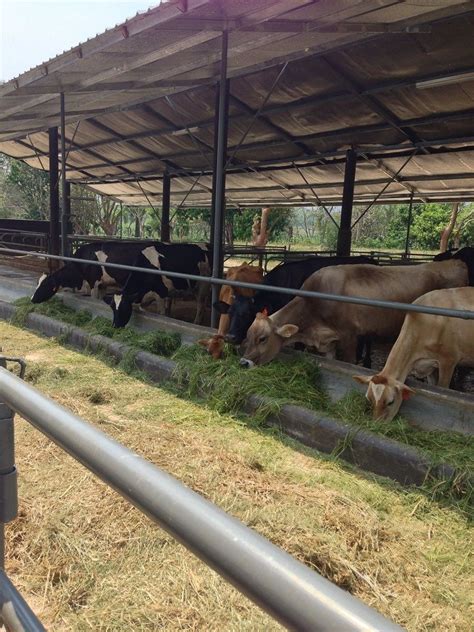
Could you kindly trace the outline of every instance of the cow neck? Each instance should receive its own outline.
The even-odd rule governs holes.
[[[469,272],[467,264],[459,259],[450,259],[448,260],[431,262],[426,264],[427,268],[440,276],[440,282],[437,286],[439,289],[466,285],[469,284]]]
[[[404,383],[412,367],[419,358],[417,356],[417,344],[416,337],[410,334],[410,330],[415,333],[417,328],[404,326],[395,343],[380,374],[385,377],[394,379]]]
[[[307,316],[308,308],[304,299],[300,297],[296,297],[289,302],[289,303],[269,317],[274,325],[278,327],[288,324],[297,325],[302,331],[308,324],[308,318]]]
[[[83,283],[83,276],[79,268],[78,264],[74,263],[69,263],[55,273],[59,282],[62,287],[81,288]]]

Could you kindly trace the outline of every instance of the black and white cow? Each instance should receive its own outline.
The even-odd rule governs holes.
[[[40,277],[37,287],[31,299],[33,303],[41,303],[48,300],[63,288],[67,288],[81,290],[98,298],[102,290],[109,286],[115,286],[122,287],[130,273],[123,270],[75,262],[68,262],[60,269],[48,275],[44,274]],[[74,254],[74,258],[125,265],[133,265],[139,252],[146,246],[148,242],[131,242],[105,241],[103,242],[94,242],[81,245]]]
[[[130,273],[122,289],[122,293],[115,294],[109,303],[113,311],[113,326],[118,328],[123,327],[129,322],[132,312],[134,303],[140,303],[145,295],[152,292],[162,299],[168,299],[178,294],[192,292],[197,299],[197,308],[194,322],[200,324],[203,318],[205,303],[209,288],[209,283],[198,283],[184,279],[176,278],[136,271]],[[161,270],[199,276],[210,276],[211,269],[210,256],[207,247],[194,244],[166,244],[158,242],[143,249],[138,255],[134,263],[136,267]]]
[[[268,291],[259,290],[253,297],[236,296],[231,306],[219,303],[213,304],[219,311],[228,313],[230,320],[229,330],[226,340],[233,344],[240,345],[244,340],[250,326],[259,312],[270,315],[276,312],[288,303],[294,296]],[[272,286],[299,289],[302,285],[314,272],[328,266],[352,264],[378,264],[374,259],[364,256],[342,257],[313,256],[300,260],[281,264],[265,275],[262,284]],[[366,336],[358,339],[357,354],[357,362],[361,361],[369,369],[371,364],[371,339]]]

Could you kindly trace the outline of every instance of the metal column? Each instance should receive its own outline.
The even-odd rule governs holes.
[[[220,84],[216,84],[215,97],[214,117],[213,140],[214,138],[213,147],[213,156],[212,179],[211,206],[210,231],[210,238],[211,248],[213,248],[214,240],[215,212],[216,188],[217,160],[217,151],[218,129],[219,96],[219,92]]]
[[[409,251],[410,233],[412,220],[413,200],[414,195],[413,190],[410,197],[409,210],[407,226],[406,240],[405,247],[405,258],[409,257],[408,256]]]
[[[49,176],[50,198],[50,229],[49,233],[50,239],[49,250],[49,254],[60,255],[60,227],[59,222],[60,218],[59,207],[59,183],[58,160],[58,127],[49,128]]]
[[[10,522],[17,517],[18,504],[17,499],[17,475],[15,466],[14,451],[14,438],[13,415],[12,410],[2,403],[0,403],[0,570],[4,570],[5,562],[4,527],[6,523]],[[4,366],[3,361],[0,365]]]
[[[60,93],[60,113],[61,135],[61,221],[61,256],[68,256],[69,252],[68,243],[68,232],[70,221],[70,203],[69,196],[70,190],[66,178],[66,158],[65,105],[65,100],[64,93]]]
[[[225,169],[227,158],[227,139],[229,92],[229,84],[227,75],[228,31],[223,31],[222,36],[222,42],[221,63],[218,104],[217,149],[213,187],[215,199],[214,214],[213,247],[212,276],[217,277],[223,276],[223,252],[225,201]],[[219,318],[219,314],[213,307],[212,311],[211,326],[216,328]],[[216,285],[212,287],[212,303],[217,302],[219,297],[219,289]]]
[[[357,157],[357,153],[351,148],[346,154],[345,174],[344,176],[343,197],[341,211],[341,217],[337,245],[337,256],[349,256],[351,248],[351,234],[352,214],[355,178]]]
[[[171,180],[170,176],[168,172],[164,172],[163,178],[162,193],[162,205],[161,228],[160,237],[161,241],[166,242],[170,242],[170,192]]]

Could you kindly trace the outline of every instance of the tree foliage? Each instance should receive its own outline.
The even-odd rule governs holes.
[[[147,207],[127,207],[78,185],[73,185],[71,209],[74,231],[81,234],[112,235],[159,238],[160,228],[160,210]],[[33,168],[22,162],[0,154],[0,218],[49,219],[49,181],[47,173]],[[337,227],[340,217],[340,207],[272,208],[269,218],[269,242],[297,242],[326,249],[334,249],[337,242]],[[355,225],[353,231],[353,247],[381,249],[387,248],[401,250],[405,248],[409,210],[409,204],[373,206]],[[448,227],[453,205],[436,203],[424,204],[417,203],[413,205],[410,244],[411,249],[438,250],[442,232]],[[171,238],[175,241],[211,241],[211,212],[208,207],[171,209]],[[251,243],[253,221],[261,215],[261,207],[238,209],[226,208],[225,223],[226,241]],[[474,203],[461,203],[450,233],[449,248],[474,244]],[[364,209],[355,208],[354,221],[359,218]]]
[[[2,217],[24,217],[36,220],[48,219],[49,213],[49,180],[46,172],[33,168],[19,160],[8,159],[4,157],[2,163],[3,180],[2,185]]]

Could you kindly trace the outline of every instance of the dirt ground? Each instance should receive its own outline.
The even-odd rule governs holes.
[[[28,379],[35,387],[184,482],[334,582],[413,632],[466,632],[472,628],[469,605],[472,594],[472,533],[466,517],[454,504],[434,502],[426,490],[404,489],[386,479],[363,473],[254,424],[251,419],[219,414],[200,403],[180,399],[166,389],[153,387],[104,364],[99,359],[65,349],[57,343],[0,322],[0,341],[5,353],[24,355],[28,363]],[[204,630],[209,631],[274,631],[282,628],[167,535],[26,422],[16,421],[16,450],[19,473],[20,518],[7,527],[7,571],[48,627],[56,631]]]

